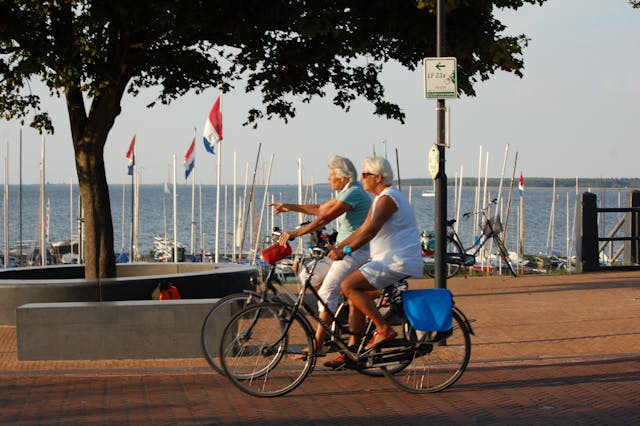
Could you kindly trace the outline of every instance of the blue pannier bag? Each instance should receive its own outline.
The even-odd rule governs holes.
[[[421,289],[417,290],[409,290],[402,292],[403,306],[405,314],[409,322],[414,329],[422,331],[436,331],[443,332],[451,330],[452,326],[452,311],[453,301],[451,293],[448,289]]]

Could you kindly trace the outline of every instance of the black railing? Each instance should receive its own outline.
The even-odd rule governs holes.
[[[640,191],[633,191],[629,193],[628,202],[629,207],[622,208],[598,208],[596,195],[589,192],[583,193],[581,201],[578,205],[578,221],[577,226],[578,234],[576,239],[577,267],[578,272],[602,271],[607,270],[640,270]],[[624,213],[624,216],[608,236],[599,236],[598,227],[598,215],[608,213]],[[621,250],[624,256],[622,261],[618,261],[620,253],[609,257],[610,263],[602,263],[600,254],[608,244],[611,248],[614,242],[624,242]],[[624,236],[616,236],[617,232],[624,227]]]

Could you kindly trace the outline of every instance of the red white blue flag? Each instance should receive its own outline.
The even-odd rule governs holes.
[[[128,175],[133,175],[133,170],[135,163],[135,149],[136,137],[135,134],[133,138],[131,141],[128,149],[126,153],[126,157],[128,160]]]
[[[221,95],[219,95],[214,104],[204,125],[203,136],[203,140],[205,148],[210,154],[215,154],[215,147],[219,141],[223,140],[222,114],[221,111]]]
[[[518,187],[520,195],[521,196],[523,196],[524,190],[524,181],[522,172],[520,172],[519,182]]]
[[[185,173],[185,179],[189,179],[188,178],[195,165],[195,135],[185,155],[184,161]]]

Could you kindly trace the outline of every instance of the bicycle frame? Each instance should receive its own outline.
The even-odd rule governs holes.
[[[312,317],[316,322],[322,326],[327,335],[332,337],[332,341],[338,348],[346,353],[355,361],[357,358],[345,343],[340,340],[332,328],[316,314],[312,307],[303,299],[308,290],[316,302],[319,301],[330,315],[330,319],[329,323],[338,323],[339,327],[344,327],[337,322],[335,315],[318,294],[317,290],[311,285],[311,279],[316,266],[319,260],[324,256],[324,252],[320,253],[314,249],[314,254],[313,258],[315,261],[304,283],[300,288],[297,299],[293,305],[284,305],[291,310],[290,317],[282,331],[280,336],[269,349],[270,351],[277,347],[286,336],[290,328],[293,323],[292,319],[297,316],[302,319],[311,332],[312,330],[311,324],[301,312],[305,313]],[[366,332],[373,326],[369,320]]]
[[[453,226],[453,221],[450,225],[448,222],[448,226],[450,230],[449,236],[459,244],[464,250],[467,255],[473,256],[474,260],[476,256],[488,241],[492,241],[494,237],[495,233],[488,220],[486,223],[491,230],[490,234],[488,235],[483,234],[481,238],[472,245],[468,247],[465,247],[461,239],[455,230]],[[482,216],[486,218],[486,214]]]
[[[334,313],[330,310],[311,284],[311,277],[316,264],[325,254],[314,250],[314,256],[315,262],[309,275],[300,289],[297,299],[293,305],[282,304],[286,309],[290,309],[289,316],[279,338],[273,343],[269,349],[271,351],[278,347],[289,331],[295,317],[301,318],[306,327],[313,333],[312,325],[302,313],[308,314],[316,323],[320,324],[336,349],[344,354],[353,362],[368,360],[367,364],[360,368],[368,368],[386,365],[390,362],[396,362],[404,360],[407,354],[414,352],[420,349],[419,344],[411,348],[404,346],[383,354],[377,354],[372,358],[385,356],[383,362],[374,362],[370,355],[372,350],[363,351],[367,340],[362,338],[356,348],[349,347],[331,327],[330,324],[335,323],[340,327],[340,332],[346,334],[354,334],[337,321]],[[328,323],[322,320],[314,310],[303,298],[308,290],[315,301],[319,301],[330,315],[330,319]],[[366,336],[373,330],[374,324],[369,319],[362,335]],[[383,289],[376,308],[380,308],[383,300],[388,296],[388,289]],[[397,359],[388,359],[390,355],[401,356]]]

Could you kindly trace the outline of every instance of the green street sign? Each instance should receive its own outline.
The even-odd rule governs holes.
[[[458,97],[457,78],[457,59],[454,57],[436,57],[434,58],[424,58],[424,65],[425,93],[425,98],[430,99],[454,99]]]

